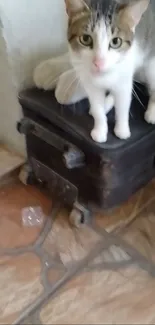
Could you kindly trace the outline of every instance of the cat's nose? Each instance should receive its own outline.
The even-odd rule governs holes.
[[[98,58],[94,58],[93,60],[93,64],[94,64],[96,68],[100,69],[104,67],[105,62],[104,59]]]

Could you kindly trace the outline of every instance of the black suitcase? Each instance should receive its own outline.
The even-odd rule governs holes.
[[[90,132],[93,126],[93,121],[92,117],[88,115],[88,101],[85,100],[75,105],[65,106],[58,104],[56,100],[53,92],[45,92],[40,90],[34,89],[23,91],[19,94],[19,101],[22,106],[24,117],[18,124],[18,131],[26,135],[27,152],[30,169],[29,180],[36,180],[56,193],[68,204],[73,207],[71,214],[71,220],[76,224],[86,222],[89,217],[89,212],[95,209],[106,209],[113,208],[129,198],[131,194],[135,192],[151,180],[155,174],[155,127],[144,122],[144,107],[146,107],[148,102],[148,97],[145,88],[141,87],[138,91],[139,100],[133,99],[131,110],[130,122],[132,135],[130,139],[125,141],[117,139],[113,133],[114,123],[114,112],[109,113],[109,129],[108,142],[101,144],[95,143],[90,136]]]

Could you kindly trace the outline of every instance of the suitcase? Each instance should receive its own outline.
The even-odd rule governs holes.
[[[43,185],[51,191],[55,193],[69,205],[72,209],[70,216],[71,222],[77,225],[88,222],[92,212],[97,209],[110,209],[119,205],[139,189],[149,182],[155,176],[155,127],[144,122],[144,111],[148,101],[148,96],[144,87],[138,85],[137,98],[133,98],[131,107],[130,122],[132,137],[124,141],[117,138],[113,135],[114,121],[114,112],[110,112],[108,117],[109,123],[109,130],[108,141],[102,144],[96,143],[90,138],[90,132],[93,126],[93,119],[88,113],[88,101],[84,100],[74,105],[65,106],[58,104],[52,91],[43,91],[35,89],[24,90],[19,95],[19,101],[22,107],[24,116],[17,126],[19,132],[25,134],[26,140],[29,171],[27,179],[28,182],[36,182]]]

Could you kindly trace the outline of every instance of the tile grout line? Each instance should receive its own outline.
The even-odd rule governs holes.
[[[129,223],[136,219],[139,214],[140,214],[141,210],[145,209],[145,205],[149,205],[150,201],[146,202],[148,203],[146,204],[136,213],[137,207],[138,207],[140,202],[143,195],[143,191],[142,191],[139,196],[130,215],[130,217],[125,220],[121,220],[117,225],[117,227],[112,227],[112,226],[107,229],[108,232],[111,233],[116,233],[117,231],[117,229],[123,229],[127,226],[128,226]]]
[[[117,225],[119,226],[110,232],[111,233],[112,233],[116,234],[120,232],[120,234],[123,230],[127,229],[128,226],[132,225],[134,221],[135,221],[139,218],[140,218],[142,212],[150,205],[154,202],[155,202],[155,198],[154,197],[152,198],[145,203],[142,208],[139,209],[138,213],[136,213],[133,217],[132,213],[129,219],[128,217],[126,224],[125,222],[122,226],[120,225],[121,226]]]
[[[47,235],[49,231],[48,230],[49,224],[50,226],[50,230],[51,230],[53,225],[55,221],[57,216],[58,216],[59,211],[62,207],[62,206],[59,201],[56,200],[53,205],[51,211],[48,215],[47,217],[47,221],[43,229],[42,230],[42,231],[36,240],[33,244],[33,249],[37,249],[39,247],[43,244],[45,240],[45,236]]]
[[[133,265],[137,264],[136,259],[133,258],[129,260],[115,261],[110,262],[104,261],[99,264],[95,265],[93,265],[89,266],[89,267],[88,271],[91,272],[98,270],[98,271],[102,270],[117,271],[121,268],[126,268],[132,265]]]
[[[93,229],[105,239],[107,240],[111,238],[112,242],[113,245],[118,246],[128,253],[133,260],[134,264],[136,262],[142,269],[150,273],[151,276],[155,277],[155,263],[151,261],[150,261],[143,255],[132,246],[129,244],[124,240],[114,233],[109,233],[105,230],[104,229],[100,229],[96,224],[95,226],[94,224]]]
[[[146,258],[133,247],[129,244],[120,238],[113,232],[109,233],[95,225],[92,229],[96,231],[106,243],[104,243],[104,247],[100,249],[98,253],[98,246],[101,241],[96,244],[94,248],[95,252],[95,255],[91,257],[91,254],[89,254],[83,260],[79,262],[74,265],[72,270],[68,270],[64,275],[49,291],[43,292],[41,296],[30,306],[26,307],[17,320],[12,324],[21,324],[22,320],[26,318],[29,315],[36,311],[38,307],[42,306],[44,303],[58,291],[79,272],[84,268],[85,268],[86,264],[100,254],[103,250],[107,248],[111,245],[119,246],[126,251],[130,251],[129,255],[132,258],[130,264],[137,264],[148,271],[153,275],[155,275],[155,264]],[[55,204],[53,205],[51,213],[49,213],[50,223],[47,221],[44,226],[44,227],[35,242],[30,245],[28,251],[28,245],[26,251],[21,247],[17,248],[12,251],[12,255],[18,254],[22,254],[28,252],[30,250],[36,252],[41,246],[44,241],[47,234],[47,229],[49,225],[52,227],[55,220],[59,211],[62,207],[61,203],[55,202]],[[103,264],[103,268],[106,269],[106,265]],[[137,218],[140,212],[136,215],[136,219]],[[146,263],[145,267],[142,266]],[[147,207],[145,205],[144,209]],[[86,261],[88,257],[88,262]]]
[[[30,306],[28,306],[25,310],[19,317],[12,325],[21,325],[22,321],[27,317],[33,313],[39,308],[43,305],[57,292],[67,283],[76,275],[86,267],[88,263],[100,254],[103,250],[108,248],[112,243],[111,242],[111,238],[110,238],[103,240],[103,237],[101,242],[101,239],[86,257],[76,264],[72,269],[68,270],[60,280],[56,282],[52,289],[48,292],[39,297],[35,303]]]

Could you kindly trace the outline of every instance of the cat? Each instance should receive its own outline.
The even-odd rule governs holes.
[[[145,120],[150,123],[155,124],[155,13],[155,0],[65,0],[67,15],[68,13],[68,39],[70,59],[77,76],[86,93],[90,103],[90,113],[94,119],[94,127],[91,133],[92,139],[99,143],[106,142],[108,133],[107,114],[110,108],[106,111],[107,91],[110,92],[111,109],[114,103],[115,109],[115,125],[114,132],[117,137],[121,139],[128,139],[131,135],[129,123],[129,116],[130,106],[132,98],[133,82],[136,78],[147,85],[150,94],[150,98],[147,110],[145,114]]]

